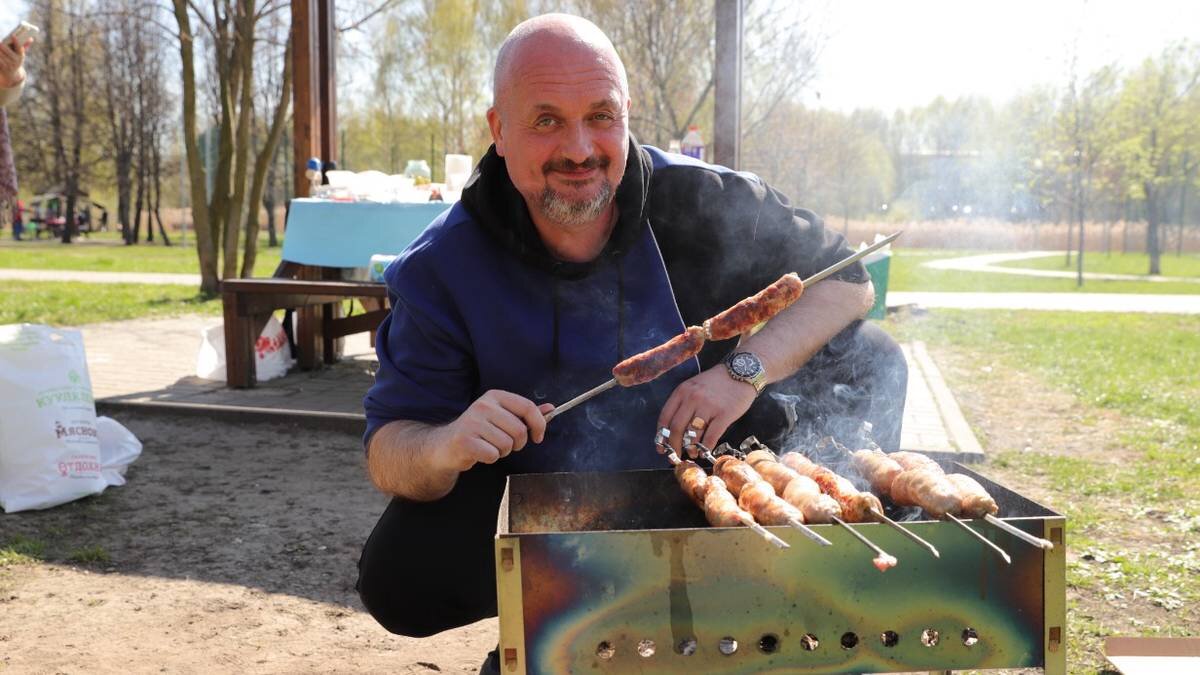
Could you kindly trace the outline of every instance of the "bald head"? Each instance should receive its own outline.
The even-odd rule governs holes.
[[[594,60],[596,66],[610,70],[620,80],[622,92],[628,96],[628,83],[625,68],[608,37],[593,23],[580,17],[566,14],[553,13],[533,17],[521,23],[510,32],[499,49],[493,73],[493,106],[499,106],[503,93],[511,90],[512,81],[525,66],[541,66],[556,55],[575,54]]]

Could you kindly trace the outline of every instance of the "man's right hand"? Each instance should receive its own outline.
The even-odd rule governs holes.
[[[444,469],[459,472],[466,471],[479,462],[491,464],[513,452],[522,449],[530,440],[539,444],[544,438],[546,426],[545,414],[555,407],[547,403],[539,406],[519,395],[501,390],[490,390],[475,401],[453,422],[439,430],[439,453]]]

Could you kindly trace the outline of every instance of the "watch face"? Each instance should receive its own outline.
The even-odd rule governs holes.
[[[762,370],[762,366],[757,357],[752,354],[743,352],[734,355],[730,361],[729,365],[732,372],[741,377],[750,378],[754,377]]]

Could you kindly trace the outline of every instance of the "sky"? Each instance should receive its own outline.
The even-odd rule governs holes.
[[[1134,65],[1159,52],[1171,41],[1187,37],[1200,41],[1200,3],[1193,0],[994,0],[831,0],[820,15],[829,39],[818,62],[820,73],[814,87],[821,99],[809,101],[827,108],[846,111],[859,107],[875,107],[887,112],[926,104],[940,94],[949,99],[976,94],[1001,102],[1037,83],[1060,84],[1066,82],[1072,45],[1078,43],[1079,72],[1084,75],[1108,63]]]

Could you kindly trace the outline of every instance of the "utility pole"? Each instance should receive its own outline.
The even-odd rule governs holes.
[[[714,127],[712,162],[737,170],[740,165],[740,159],[743,9],[741,0],[714,0],[715,4]]]

